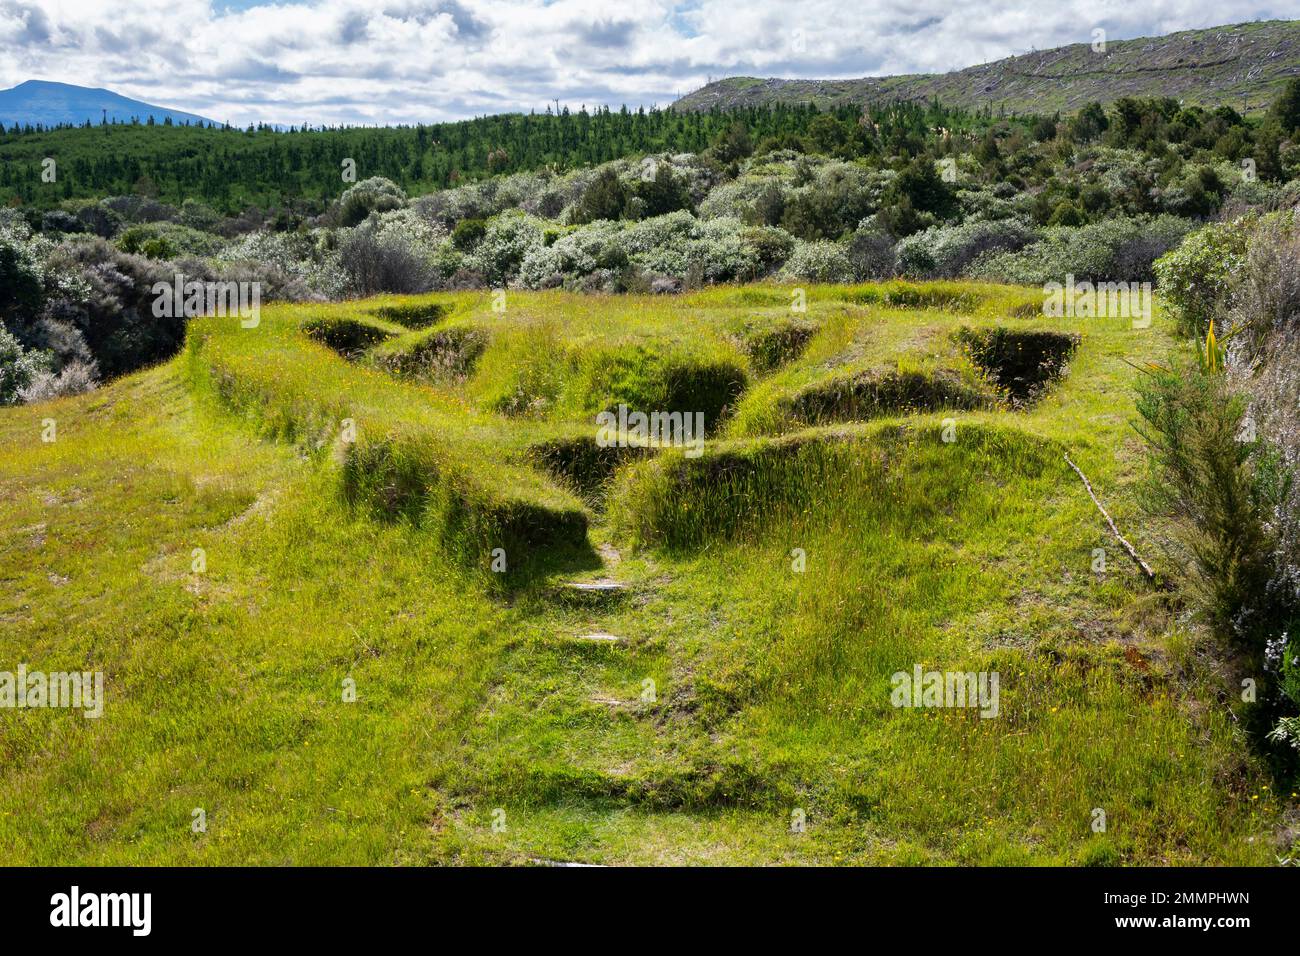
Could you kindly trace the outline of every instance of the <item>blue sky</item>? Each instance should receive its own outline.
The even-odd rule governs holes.
[[[123,0],[95,5],[81,0],[0,0],[0,89],[33,78],[105,87],[135,98],[236,123],[390,123],[455,119],[487,113],[545,108],[546,104],[662,106],[713,78],[734,75],[832,78],[950,70],[1029,50],[1091,40],[1095,28],[1114,40],[1241,21],[1295,16],[1294,3],[1247,0],[1053,0],[869,0],[710,0],[614,2],[607,0],[233,0]]]

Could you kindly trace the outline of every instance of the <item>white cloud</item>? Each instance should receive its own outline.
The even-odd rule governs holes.
[[[443,120],[510,110],[541,109],[558,99],[563,105],[664,105],[712,77],[731,75],[838,77],[944,71],[1030,50],[1089,40],[1096,26],[1115,39],[1287,15],[1281,2],[1185,0],[1066,0],[1053,6],[1037,0],[992,0],[954,5],[950,0],[806,0],[794,5],[785,0],[644,0],[635,4],[596,0],[294,0],[276,3],[128,0],[107,4],[54,0],[0,0],[0,88],[34,78],[105,87],[136,98],[242,124],[250,121],[384,123]]]

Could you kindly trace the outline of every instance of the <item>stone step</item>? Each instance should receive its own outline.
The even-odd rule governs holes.
[[[623,600],[632,590],[623,582],[608,578],[601,578],[587,581],[565,581],[557,588],[557,596],[572,603],[590,605],[605,604]]]
[[[565,583],[564,587],[573,591],[586,594],[610,594],[622,592],[627,590],[627,585],[622,582],[606,578],[584,582],[571,581]]]
[[[601,864],[596,864],[571,861],[552,860],[541,858],[534,858],[529,861],[538,866],[565,868],[606,868]]]
[[[612,644],[623,643],[623,638],[615,635],[602,632],[593,632],[586,634],[580,635],[575,639],[586,642]]]

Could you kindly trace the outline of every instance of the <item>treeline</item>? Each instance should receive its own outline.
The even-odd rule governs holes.
[[[624,108],[499,115],[452,123],[393,127],[276,130],[267,126],[246,129],[146,123],[91,125],[45,129],[30,127],[0,131],[0,202],[48,210],[69,199],[135,194],[178,204],[190,198],[229,214],[249,206],[316,211],[345,190],[344,161],[354,161],[356,180],[382,175],[413,196],[498,174],[551,167],[560,170],[596,165],[625,156],[658,152],[701,152],[733,129],[743,129],[750,143],[787,146],[803,151],[860,155],[884,145],[925,141],[936,129],[963,130],[990,125],[994,116],[927,104],[885,104],[865,112],[853,106],[823,111],[808,105],[692,113]],[[47,172],[46,159],[54,159],[53,182]]]

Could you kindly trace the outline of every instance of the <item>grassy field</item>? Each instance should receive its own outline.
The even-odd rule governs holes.
[[[1134,363],[1161,359],[1173,346],[1160,313],[1146,330],[1119,321],[1043,319],[1038,291],[991,285],[810,287],[804,312],[784,286],[727,287],[682,297],[587,297],[558,293],[469,294],[264,309],[257,329],[224,318],[195,321],[183,356],[83,397],[0,412],[0,669],[102,670],[108,693],[102,718],[61,710],[0,710],[0,845],[10,863],[321,864],[516,863],[1271,864],[1294,794],[1274,792],[1230,713],[1240,675],[1122,555],[1064,456],[1080,464],[1128,537],[1159,564],[1135,499],[1143,452],[1132,428]],[[891,706],[891,674],[916,667],[1000,674],[999,714]],[[698,458],[679,448],[599,446],[594,414],[617,407],[705,412],[709,438]],[[1025,396],[1007,378],[1022,350],[1048,342],[1069,356],[1061,375]],[[565,587],[604,577],[625,584],[612,594]],[[999,326],[998,349],[969,347]]]

